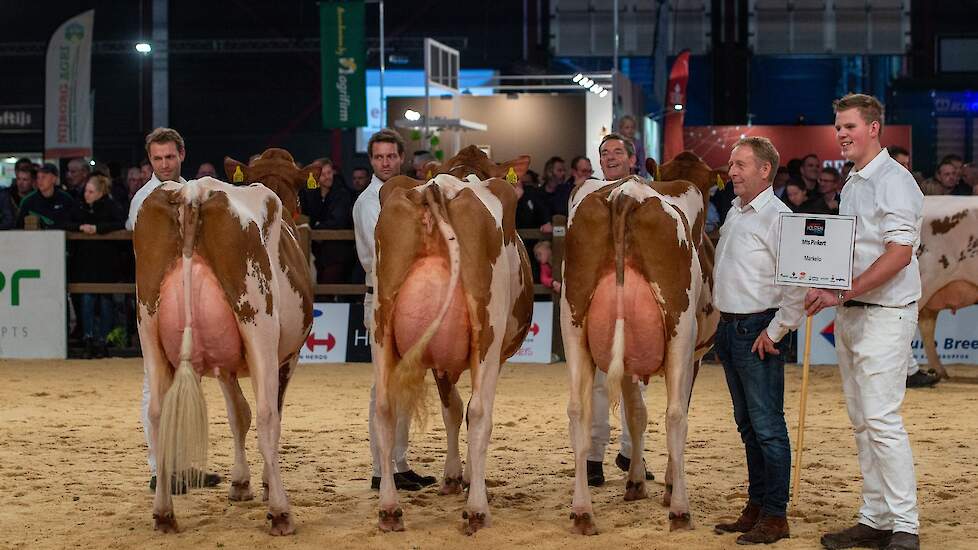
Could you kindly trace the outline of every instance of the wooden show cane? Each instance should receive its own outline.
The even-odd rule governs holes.
[[[799,416],[798,431],[796,439],[796,444],[795,461],[792,488],[791,504],[793,505],[797,502],[799,490],[802,457],[804,446],[804,433],[809,377],[810,347],[811,343],[812,321],[812,316],[806,316],[805,331],[805,348],[803,360],[803,374],[799,410]]]

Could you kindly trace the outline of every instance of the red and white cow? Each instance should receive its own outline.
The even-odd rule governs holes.
[[[703,234],[710,177],[698,185],[682,180],[649,183],[635,175],[615,182],[589,180],[574,190],[571,199],[563,272],[563,293],[561,297],[561,327],[570,375],[571,394],[568,409],[571,440],[575,455],[576,472],[571,516],[575,533],[596,534],[592,504],[586,478],[586,459],[590,444],[590,402],[595,366],[608,373],[607,384],[613,408],[619,395],[624,397],[625,418],[633,438],[633,450],[624,500],[646,498],[644,463],[641,456],[647,417],[637,384],[655,374],[664,374],[667,388],[666,428],[668,457],[664,503],[670,507],[670,529],[691,528],[683,455],[687,431],[687,412],[697,364],[709,349],[718,321],[710,303],[712,280],[712,250]]]
[[[919,328],[929,366],[942,378],[949,378],[936,351],[935,333],[938,314],[941,310],[950,309],[952,313],[959,309],[978,303],[978,196],[925,196],[922,215],[923,221],[920,233],[920,245],[917,253],[922,289],[919,313]]]
[[[434,177],[424,182],[400,175],[387,181],[381,191],[381,210],[376,230],[376,299],[374,303],[372,351],[376,389],[376,408],[382,469],[379,526],[384,531],[405,529],[393,479],[391,460],[394,428],[398,416],[412,414],[422,427],[427,415],[424,380],[428,369],[433,370],[441,401],[448,442],[442,494],[461,493],[463,482],[470,482],[465,531],[468,535],[491,523],[485,484],[486,453],[492,429],[492,411],[501,364],[518,350],[530,325],[532,313],[532,278],[527,254],[515,227],[516,194],[513,185],[500,176],[517,177],[528,169],[528,156],[496,166],[476,147],[468,147],[441,166],[431,166]],[[454,385],[465,370],[471,371],[472,395],[467,410],[469,437],[468,459],[464,475],[457,442],[463,416],[462,401]]]
[[[295,189],[320,170],[317,164],[300,170],[286,151],[271,148],[248,166],[226,158],[227,174],[241,174],[245,183],[259,179],[264,183],[238,187],[207,177],[184,184],[168,181],[151,193],[140,208],[134,231],[139,336],[150,380],[150,434],[158,461],[158,479],[153,508],[156,528],[164,532],[176,532],[169,479],[173,476],[197,485],[207,462],[207,414],[199,377],[218,377],[225,396],[235,447],[235,462],[231,475],[230,501],[252,499],[249,468],[245,455],[245,438],[251,423],[251,411],[238,383],[240,376],[251,376],[256,398],[258,443],[264,462],[263,480],[273,535],[293,533],[294,526],[278,463],[278,448],[284,392],[297,364],[298,351],[310,329],[312,320],[312,287],[303,252],[296,239],[293,217],[298,205]]]

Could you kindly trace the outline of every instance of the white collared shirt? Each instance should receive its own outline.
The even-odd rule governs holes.
[[[856,236],[854,253],[853,276],[860,276],[885,252],[885,245],[890,242],[913,247],[911,262],[889,280],[871,291],[856,297],[859,301],[893,307],[905,306],[921,297],[921,282],[916,254],[922,220],[923,196],[912,175],[900,164],[890,157],[885,148],[860,171],[852,170],[843,189],[840,202],[840,214],[856,216]]]
[[[762,312],[774,308],[779,308],[767,329],[768,336],[777,343],[790,331],[798,327],[804,317],[803,304],[806,288],[790,286],[779,286],[775,284],[776,264],[780,234],[780,213],[792,211],[774,193],[770,185],[748,204],[743,207],[739,197],[735,198],[720,231],[720,237],[716,252],[716,260],[714,272],[714,305],[720,312],[745,314]]]
[[[133,231],[140,207],[147,197],[157,188],[163,184],[154,172],[150,180],[145,183],[134,195],[131,202],[128,217],[125,226],[126,230]],[[186,184],[187,180],[179,176],[179,183]]]
[[[372,175],[370,183],[358,197],[353,208],[353,218],[356,249],[358,257],[366,274],[366,282],[368,286],[375,286],[373,269],[376,256],[375,243],[375,231],[381,209],[379,193],[383,183],[376,175]]]

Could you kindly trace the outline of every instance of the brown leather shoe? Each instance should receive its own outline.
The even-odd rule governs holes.
[[[918,535],[902,532],[894,532],[884,550],[919,550],[919,539]]]
[[[785,517],[774,516],[763,514],[751,530],[740,536],[736,540],[737,545],[760,544],[770,544],[789,537],[789,527]]]
[[[835,533],[829,533],[822,536],[820,541],[823,546],[830,550],[836,550],[850,548],[883,548],[888,542],[892,534],[890,530],[879,530],[863,524],[857,523],[856,525]]]
[[[714,529],[717,534],[721,534],[737,532],[745,533],[751,530],[757,522],[761,514],[761,507],[750,502],[749,501],[742,511],[740,516],[734,523],[729,523],[717,524]]]

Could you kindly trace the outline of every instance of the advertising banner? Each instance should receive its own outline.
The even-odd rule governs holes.
[[[530,328],[521,348],[509,361],[515,363],[550,363],[552,350],[553,302],[534,302],[533,315]]]
[[[806,126],[757,126],[740,125],[736,126],[687,126],[684,131],[684,147],[695,153],[713,168],[723,167],[727,165],[732,148],[741,137],[752,136],[768,137],[773,143],[780,155],[782,165],[786,165],[789,160],[795,158],[800,159],[811,153],[816,154],[823,164],[840,169],[845,161],[841,154],[834,127],[830,125]],[[911,151],[911,125],[887,125],[881,139],[883,146],[897,145]],[[664,158],[669,159],[674,158],[667,154]]]
[[[664,129],[664,146],[663,157],[670,160],[689,147],[684,141],[684,116],[686,101],[686,91],[689,78],[689,61],[690,53],[688,50],[680,53],[673,63],[669,76],[666,95]],[[723,159],[726,165],[727,159]]]
[[[60,231],[1,231],[0,236],[0,358],[30,358],[65,359],[67,352],[67,323],[65,265],[65,233]]]
[[[91,45],[95,10],[89,10],[64,22],[51,36],[46,55],[45,102],[45,158],[91,156],[93,128],[90,79],[91,73]]]
[[[364,18],[364,3],[360,1],[324,2],[320,4],[320,29],[323,127],[327,129],[342,128],[355,128],[367,125],[366,96],[366,72]]]
[[[973,306],[958,310],[955,315],[948,311],[943,311],[939,314],[935,336],[938,354],[942,362],[946,364],[951,363],[978,364],[978,306]],[[835,349],[835,308],[827,308],[814,316],[812,324],[812,350],[810,358],[811,364],[837,364]],[[918,363],[924,366],[927,362],[920,337],[919,331],[910,346]],[[799,358],[803,352],[804,339],[799,337]]]
[[[300,349],[299,363],[342,363],[347,361],[347,342],[350,313],[350,304],[338,303],[315,303],[313,311],[313,325],[304,345]]]

